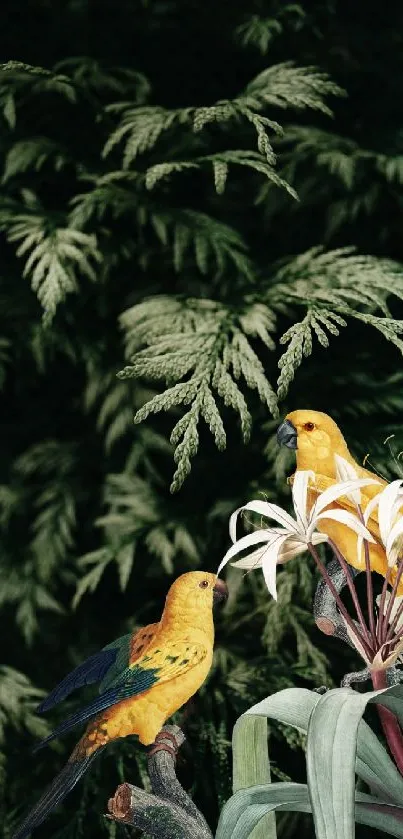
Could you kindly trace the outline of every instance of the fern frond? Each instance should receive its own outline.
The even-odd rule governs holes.
[[[56,143],[45,137],[40,137],[15,143],[11,148],[7,154],[4,167],[3,180],[4,184],[12,178],[29,170],[39,171],[46,163],[51,162],[56,172],[59,171],[70,162],[68,154]]]
[[[116,95],[131,95],[138,104],[144,103],[150,95],[150,84],[147,78],[141,73],[129,67],[110,67],[104,66],[97,60],[88,56],[64,59],[56,64],[54,68],[56,72],[65,72],[78,87],[98,93],[106,93]]]
[[[118,374],[120,378],[141,377],[166,382],[169,387],[165,392],[152,398],[135,416],[135,422],[141,422],[150,414],[181,405],[190,405],[189,409],[176,425],[171,433],[171,442],[176,448],[174,457],[177,467],[171,488],[172,492],[180,487],[190,471],[192,458],[198,450],[198,425],[200,418],[205,418],[218,448],[224,448],[226,443],[224,428],[214,394],[215,390],[224,403],[238,413],[244,438],[249,438],[251,419],[244,397],[235,380],[242,376],[248,388],[255,388],[272,413],[276,414],[277,408],[274,393],[264,374],[263,366],[251,347],[245,333],[255,337],[262,337],[266,346],[271,346],[269,331],[273,326],[272,315],[261,305],[256,308],[252,305],[244,320],[225,307],[210,300],[181,300],[162,296],[153,298],[133,307],[121,316],[121,324],[126,334],[128,356],[135,354],[131,364]]]
[[[139,202],[136,187],[139,177],[137,172],[124,172],[117,170],[100,176],[87,173],[83,174],[80,180],[94,185],[87,192],[76,194],[71,200],[70,204],[72,208],[69,215],[69,224],[76,229],[82,229],[90,221],[101,221],[108,212],[116,219],[125,213],[137,214]]]
[[[223,194],[225,187],[229,165],[234,164],[247,167],[263,175],[275,185],[284,189],[297,200],[297,194],[285,180],[278,176],[272,164],[276,159],[271,157],[268,163],[261,153],[251,151],[235,150],[195,158],[191,161],[179,161],[155,164],[146,171],[146,187],[151,190],[164,178],[168,177],[176,172],[183,172],[203,167],[206,163],[212,165],[215,185],[218,194]]]
[[[281,344],[288,343],[288,348],[279,361],[280,375],[278,382],[278,396],[283,399],[303,357],[312,353],[312,331],[323,346],[328,346],[328,332],[333,335],[339,335],[338,327],[346,325],[345,316],[350,316],[374,327],[398,348],[402,351],[403,343],[399,336],[403,333],[403,322],[388,317],[387,297],[392,295],[403,300],[403,271],[401,266],[391,260],[356,254],[352,247],[327,252],[320,248],[314,248],[290,261],[277,272],[276,278],[279,283],[271,288],[267,296],[268,303],[276,309],[276,301],[283,305],[294,301],[309,308],[303,320],[290,327],[280,339]],[[378,309],[386,316],[380,317],[373,313]]]
[[[0,745],[4,742],[6,726],[10,726],[18,730],[25,728],[29,733],[38,737],[42,737],[49,733],[49,723],[35,713],[39,698],[43,697],[45,692],[34,686],[26,675],[10,667],[2,665],[0,669]]]
[[[59,303],[63,301],[67,294],[78,290],[78,278],[82,275],[93,281],[97,278],[93,264],[101,262],[101,257],[95,236],[69,227],[58,227],[48,218],[33,212],[27,213],[12,214],[7,210],[0,212],[0,229],[5,230],[9,242],[19,243],[16,252],[17,257],[25,257],[24,276],[30,278],[31,285],[44,309],[44,321],[49,322],[53,317]]]
[[[77,605],[85,593],[95,590],[110,563],[116,564],[122,591],[126,588],[132,571],[135,555],[141,546],[143,554],[145,549],[161,563],[164,573],[170,574],[174,571],[173,560],[182,554],[191,565],[197,564],[199,559],[199,551],[191,535],[182,522],[167,514],[166,503],[147,482],[127,472],[118,474],[109,474],[106,480],[104,496],[104,502],[107,507],[106,513],[95,521],[97,527],[103,529],[106,545],[79,558],[77,564],[80,570],[90,568],[79,580],[72,605]]]
[[[35,95],[43,93],[55,93],[62,96],[72,103],[76,103],[77,95],[75,87],[71,79],[67,76],[50,71],[40,67],[36,67],[16,61],[10,61],[5,64],[0,64],[0,91],[5,88],[8,92],[12,91],[14,99],[21,94],[29,93],[31,95]]]
[[[284,30],[290,28],[297,30],[301,28],[307,14],[300,4],[294,3],[282,3],[276,11],[276,17],[262,17],[256,14],[252,15],[243,23],[239,25],[235,31],[235,36],[239,44],[243,47],[253,46],[263,55],[267,54],[269,47],[276,37],[283,33]]]
[[[324,73],[311,66],[299,67],[290,61],[267,68],[252,80],[245,89],[245,98],[250,107],[272,106],[284,109],[288,108],[317,110],[329,115],[333,114],[323,99],[329,95],[344,96],[345,92]]]
[[[162,134],[170,129],[175,125],[188,122],[191,109],[182,109],[170,111],[160,107],[134,107],[129,103],[121,103],[108,106],[106,110],[110,113],[117,113],[121,115],[119,126],[113,131],[103,149],[103,157],[107,157],[118,144],[124,142],[123,168],[127,169],[139,155],[153,148]]]

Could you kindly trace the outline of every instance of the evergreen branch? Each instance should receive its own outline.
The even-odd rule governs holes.
[[[16,252],[17,257],[26,257],[23,276],[30,278],[32,287],[44,309],[44,321],[49,322],[53,317],[59,303],[63,301],[66,295],[78,289],[78,276],[83,275],[92,281],[96,281],[96,274],[92,263],[102,262],[95,237],[69,227],[58,227],[48,218],[37,213],[13,213],[6,207],[0,214],[0,229],[5,230],[9,242],[19,243]]]
[[[67,153],[56,143],[45,137],[32,138],[32,139],[18,142],[13,145],[7,154],[4,167],[3,179],[3,183],[7,182],[11,179],[31,169],[36,171],[40,171],[44,165],[50,162],[57,173],[71,161]]]
[[[16,96],[27,94],[34,95],[45,93],[54,93],[59,94],[73,104],[77,101],[76,89],[70,78],[62,74],[58,74],[40,67],[36,67],[16,61],[10,61],[5,64],[0,64],[0,91],[6,90],[8,95],[12,94],[14,101]]]
[[[403,300],[403,270],[401,265],[391,260],[366,255],[356,254],[354,248],[343,248],[331,251],[325,251],[320,247],[309,250],[288,262],[276,274],[274,287],[269,294],[270,298],[307,301],[314,303],[324,302],[342,308],[347,302],[360,303],[370,309],[381,309],[387,316],[389,312],[386,303],[387,297],[392,295]]]
[[[250,16],[241,24],[235,29],[235,38],[242,47],[254,46],[262,55],[266,55],[273,40],[289,28],[299,31],[305,23],[306,13],[300,4],[294,3],[283,3],[276,10],[276,16],[263,18],[256,14]]]
[[[342,95],[343,91],[324,74],[312,67],[296,68],[291,61],[266,69],[250,82],[243,93],[233,100],[221,100],[210,106],[194,107],[171,110],[159,107],[133,107],[132,103],[122,102],[107,107],[107,112],[120,115],[118,127],[113,131],[104,147],[103,156],[107,157],[116,146],[123,143],[123,168],[128,169],[138,156],[152,150],[164,135],[181,125],[192,126],[195,132],[199,132],[212,122],[225,123],[233,120],[249,122],[256,130],[258,150],[270,166],[274,166],[276,160],[268,132],[269,128],[274,135],[283,133],[283,128],[275,121],[258,113],[269,105],[273,107],[318,110],[331,116],[331,111],[324,100],[327,95]],[[175,170],[192,167],[193,161],[174,162],[158,163],[150,169],[147,178],[148,188],[152,188],[158,180]]]
[[[104,490],[104,503],[107,508],[105,514],[97,518],[95,525],[104,532],[105,544],[101,547],[83,555],[77,559],[77,568],[85,571],[78,582],[73,602],[73,607],[77,606],[84,594],[95,591],[107,567],[113,562],[117,568],[121,590],[125,590],[132,572],[135,556],[140,550],[146,548],[150,555],[158,559],[165,573],[172,574],[174,569],[174,561],[183,554],[188,564],[193,565],[199,561],[199,551],[193,538],[184,523],[167,514],[167,502],[148,482],[128,472],[107,475]]]
[[[77,194],[72,198],[70,204],[72,208],[69,215],[69,224],[74,228],[82,229],[90,221],[101,221],[108,212],[114,218],[118,218],[125,213],[136,213],[138,209],[138,198],[136,187],[139,177],[138,172],[123,172],[119,170],[109,172],[103,175],[93,175],[86,173],[81,176],[81,180],[94,185],[88,192]]]
[[[235,380],[242,376],[248,388],[255,388],[273,415],[277,413],[275,395],[264,374],[263,366],[252,349],[242,328],[253,337],[262,337],[266,346],[272,347],[269,331],[273,326],[272,318],[264,306],[251,307],[244,320],[221,305],[208,300],[183,300],[163,297],[155,297],[143,303],[133,307],[121,316],[121,323],[126,333],[128,355],[135,353],[131,364],[118,374],[120,378],[143,377],[157,381],[164,380],[170,386],[165,392],[154,397],[137,412],[134,422],[141,422],[151,414],[182,405],[190,405],[189,409],[176,424],[171,435],[171,442],[176,448],[174,457],[178,466],[170,489],[175,492],[181,485],[191,470],[191,459],[197,452],[199,439],[198,424],[201,417],[205,419],[219,449],[225,446],[225,431],[213,393],[217,392],[225,404],[238,413],[244,440],[249,439],[251,420],[245,399]]]
[[[403,331],[403,321],[390,319],[386,299],[391,295],[403,300],[403,269],[399,264],[389,260],[368,256],[357,255],[351,247],[327,252],[320,248],[315,248],[286,263],[276,274],[278,284],[274,284],[267,295],[267,302],[276,309],[276,302],[298,303],[305,306],[308,302],[308,310],[303,320],[290,327],[280,339],[280,344],[288,343],[287,349],[279,361],[280,375],[278,382],[278,396],[283,399],[304,356],[309,356],[312,351],[312,330],[323,347],[328,347],[328,337],[326,331],[333,335],[339,335],[338,327],[347,325],[343,315],[358,319],[375,328],[399,349],[403,351],[403,342],[400,337]],[[385,313],[383,318],[372,313],[378,309]]]
[[[44,692],[33,685],[26,675],[10,667],[3,665],[0,669],[0,747],[4,743],[7,726],[14,727],[18,732],[23,726],[32,736],[43,737],[49,733],[49,725],[44,719],[37,716],[36,709],[39,700],[44,696]]]
[[[155,185],[159,183],[161,179],[168,177],[174,173],[186,171],[201,167],[207,163],[212,165],[217,194],[222,194],[225,188],[229,165],[235,164],[247,167],[263,175],[273,184],[284,189],[297,200],[297,194],[287,182],[276,174],[272,164],[276,160],[270,156],[269,163],[265,159],[263,153],[239,150],[233,150],[195,158],[191,161],[178,161],[155,164],[146,171],[146,189],[153,189]]]
[[[170,111],[160,107],[132,107],[128,102],[107,106],[107,112],[121,114],[120,125],[113,131],[103,149],[103,157],[107,157],[118,144],[124,141],[123,168],[128,169],[138,156],[153,148],[162,134],[178,124],[189,122],[190,108]]]
[[[103,64],[89,55],[64,59],[56,64],[54,68],[56,72],[65,71],[68,77],[72,79],[76,86],[86,91],[93,91],[98,94],[103,93],[126,96],[130,94],[135,97],[135,101],[140,105],[150,96],[150,84],[147,78],[142,73],[129,67],[110,67]]]

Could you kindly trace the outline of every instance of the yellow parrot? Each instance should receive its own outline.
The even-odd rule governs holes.
[[[214,638],[213,603],[227,599],[227,585],[214,574],[196,571],[182,574],[170,587],[160,621],[116,640],[88,659],[65,678],[39,706],[38,711],[45,711],[54,706],[78,687],[100,681],[100,695],[86,707],[69,717],[34,748],[40,748],[54,738],[94,716],[66,764],[16,831],[12,839],[22,839],[41,823],[73,787],[99,752],[112,740],[136,734],[143,745],[153,744],[167,719],[184,705],[197,691],[206,679],[212,664]]]
[[[297,470],[312,470],[315,474],[315,485],[308,493],[308,504],[311,509],[318,494],[337,482],[335,454],[340,455],[354,468],[358,478],[371,478],[378,481],[378,485],[371,485],[361,488],[361,504],[364,511],[370,500],[388,485],[384,480],[358,464],[349,452],[346,441],[336,423],[326,413],[310,410],[297,410],[288,414],[278,429],[277,436],[279,444],[296,450]],[[334,542],[349,564],[359,570],[365,570],[364,549],[359,559],[357,548],[357,535],[345,525],[327,519],[318,522],[318,530],[328,535]],[[369,543],[369,552],[371,569],[385,577],[388,567],[385,550],[380,537],[377,508],[369,516],[367,527],[377,543]],[[356,507],[346,496],[329,505],[330,509],[345,509],[354,512]],[[398,586],[398,595],[403,594],[403,580]],[[394,569],[389,577],[393,584],[396,574]]]

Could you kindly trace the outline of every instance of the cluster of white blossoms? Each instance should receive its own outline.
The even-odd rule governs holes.
[[[383,544],[389,568],[396,566],[403,551],[403,516],[400,512],[403,505],[403,480],[394,480],[372,498],[361,513],[361,489],[369,485],[379,485],[379,481],[369,478],[359,479],[352,465],[339,456],[335,454],[337,483],[320,493],[309,510],[309,488],[315,488],[315,474],[311,471],[296,470],[292,488],[292,499],[295,518],[277,504],[260,500],[253,500],[236,510],[231,516],[229,530],[232,544],[220,563],[217,574],[219,574],[225,565],[241,553],[248,551],[246,555],[230,564],[239,568],[250,570],[261,567],[269,593],[277,600],[276,578],[278,565],[283,564],[314,546],[329,541],[329,536],[317,530],[320,520],[330,519],[354,531],[357,535],[357,563],[362,564],[361,558],[364,541]],[[274,522],[274,526],[261,527],[237,540],[237,520],[242,511],[250,511]],[[379,540],[374,538],[369,529],[371,517],[376,509],[379,526]],[[329,507],[343,497],[348,500],[354,511]],[[389,611],[389,621],[394,619],[403,597],[397,597],[395,591],[393,609]],[[403,642],[393,652],[393,661],[401,652]],[[389,591],[384,599],[384,613],[388,607],[390,596]],[[358,647],[356,638],[352,638],[358,651],[367,660],[365,652]],[[379,650],[379,665],[383,656]],[[403,624],[401,619],[395,631]]]

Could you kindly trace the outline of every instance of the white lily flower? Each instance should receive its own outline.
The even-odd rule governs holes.
[[[389,620],[389,624],[392,623],[401,604],[403,600],[403,595],[396,595],[391,609]],[[386,593],[383,613],[386,614],[389,603],[391,596],[391,592],[387,591]],[[403,614],[399,619],[396,625],[395,631],[396,633],[402,628],[403,624]],[[381,595],[378,595],[376,599],[376,603],[379,610],[381,598]]]
[[[341,616],[345,625],[349,638],[357,651],[363,659],[370,671],[376,671],[385,670],[393,666],[397,661],[401,662],[403,650],[403,640],[402,638],[391,654],[383,661],[382,655],[383,649],[391,643],[383,643],[372,660],[368,656],[366,652],[355,634],[345,620],[343,616]]]
[[[384,490],[376,495],[368,504],[364,512],[364,521],[367,525],[370,516],[378,506],[378,521],[381,540],[384,546],[389,567],[393,567],[399,557],[403,552],[403,517],[399,512],[403,504],[403,480],[395,480],[386,486]],[[358,557],[361,558],[362,546],[362,540],[360,537],[357,544]]]
[[[233,513],[230,520],[230,536],[234,544],[227,552],[220,563],[217,573],[235,556],[245,549],[261,545],[245,558],[232,564],[245,568],[261,567],[270,594],[277,600],[276,579],[277,564],[282,563],[307,550],[310,543],[315,545],[328,540],[327,535],[316,532],[318,522],[323,519],[331,519],[349,527],[359,535],[371,542],[375,541],[361,521],[352,513],[342,510],[331,510],[325,509],[338,498],[363,486],[377,482],[372,479],[363,479],[349,480],[338,483],[321,493],[309,513],[308,508],[308,492],[310,478],[313,482],[315,478],[314,472],[298,470],[295,475],[292,491],[295,519],[279,506],[275,504],[258,500],[251,501]],[[238,515],[243,510],[248,510],[275,521],[280,527],[260,529],[236,541],[236,527]]]
[[[336,477],[339,482],[358,479],[358,474],[355,469],[346,459],[336,453],[334,456],[336,472]],[[354,503],[359,506],[361,502],[361,492],[359,488],[350,492],[347,497]]]

